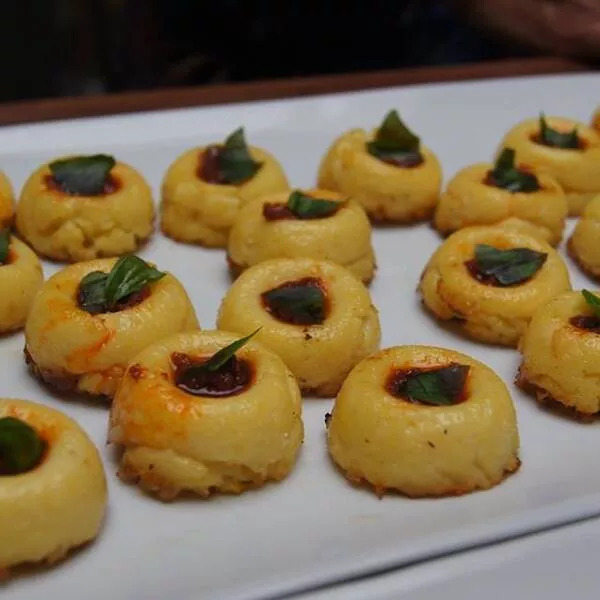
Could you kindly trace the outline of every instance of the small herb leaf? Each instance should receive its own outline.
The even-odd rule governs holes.
[[[233,342],[232,343],[216,352],[212,357],[202,364],[191,367],[189,369],[194,369],[207,370],[213,372],[217,371],[225,365],[235,354],[241,348],[252,338],[256,335],[261,328],[259,327],[252,333],[244,337]]]
[[[287,205],[288,209],[299,219],[316,219],[330,216],[336,212],[340,206],[340,203],[335,201],[313,197],[305,194],[298,190],[293,190],[288,198]]]
[[[83,309],[92,314],[108,312],[116,309],[119,303],[130,295],[140,291],[148,284],[164,277],[166,273],[160,271],[135,255],[120,257],[108,274],[98,271],[92,272],[83,277],[79,285],[78,298],[79,306]]]
[[[510,192],[533,192],[539,190],[540,186],[537,177],[533,174],[519,169],[515,164],[515,153],[514,149],[508,148],[504,148],[500,154],[493,168],[489,173],[490,182],[497,187],[505,189]]]
[[[17,418],[11,417],[0,418],[0,475],[14,475],[30,471],[39,463],[46,448],[46,443],[38,434],[35,429],[25,422]]]
[[[375,139],[367,144],[367,151],[372,155],[382,160],[394,163],[401,165],[418,164],[423,161],[420,152],[420,141],[418,137],[407,128],[400,118],[397,110],[391,110],[386,115],[375,136]]]
[[[88,156],[81,156],[53,161],[49,166],[53,179],[65,193],[73,195],[90,196],[102,194],[110,172],[117,162],[112,156],[101,154]]]
[[[158,270],[135,255],[120,257],[108,275],[106,282],[105,291],[108,308],[114,308],[118,302],[131,294],[139,291],[147,284],[160,279],[165,276],[165,273]]]
[[[8,261],[10,246],[10,229],[4,229],[0,231],[0,264],[4,264]]]
[[[317,285],[307,283],[298,285],[276,287],[262,294],[263,299],[269,312],[279,319],[293,324],[306,325],[322,323],[326,315],[326,297],[321,288]]]
[[[454,363],[444,367],[422,371],[408,375],[398,391],[410,400],[437,406],[453,405],[461,399],[470,367]]]
[[[475,260],[478,271],[485,276],[492,277],[502,286],[514,285],[531,279],[544,264],[548,254],[523,247],[505,250],[501,250],[485,244],[478,244],[475,249]]]
[[[600,318],[600,298],[593,293],[587,290],[582,290],[582,294],[588,305],[592,308],[594,312],[596,317]]]
[[[579,138],[576,125],[571,132],[562,133],[549,126],[544,114],[541,112],[539,120],[539,140],[544,144],[555,148],[568,149],[578,149],[580,144]]]
[[[239,184],[253,177],[263,164],[256,161],[252,158],[246,143],[243,128],[239,128],[230,135],[225,141],[219,152],[219,168],[221,177],[224,183],[233,184]]]

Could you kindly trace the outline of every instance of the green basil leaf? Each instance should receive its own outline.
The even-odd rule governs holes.
[[[547,254],[527,248],[516,248],[505,250],[501,250],[485,244],[478,244],[475,249],[475,261],[479,272],[486,276],[494,277],[499,284],[505,286],[521,283],[532,278],[543,265],[547,258]]]
[[[491,182],[497,187],[505,189],[510,192],[533,192],[539,190],[540,186],[537,178],[534,174],[519,170],[515,163],[515,153],[514,149],[508,148],[504,148],[500,154],[493,168],[490,172]]]
[[[256,161],[252,158],[246,143],[243,128],[239,128],[230,135],[225,141],[224,145],[220,148],[219,157],[219,167],[220,173],[224,182],[230,184],[239,184],[253,177],[263,164]]]
[[[112,156],[101,154],[88,156],[81,156],[53,161],[49,166],[53,179],[65,193],[73,195],[89,196],[102,194],[110,172],[117,162]]]
[[[190,367],[190,369],[196,369],[207,370],[213,372],[217,371],[225,365],[235,354],[241,348],[252,338],[257,334],[261,327],[259,327],[252,333],[242,338],[237,340],[216,352],[210,359],[198,366]]]
[[[400,163],[407,162],[415,162],[417,164],[423,160],[420,151],[420,141],[418,137],[407,128],[400,118],[397,110],[391,110],[386,115],[375,136],[375,139],[367,144],[367,151],[372,155],[383,160]]]
[[[294,324],[305,325],[322,323],[326,315],[326,297],[321,288],[316,285],[308,284],[304,285],[291,285],[275,288],[263,293],[262,297],[269,310],[277,318]]]
[[[109,309],[113,308],[122,300],[131,294],[140,291],[146,284],[161,279],[166,273],[160,271],[148,264],[140,258],[134,255],[120,257],[108,275],[105,286],[106,302]]]
[[[94,271],[89,273],[80,281],[78,295],[78,303],[81,308],[91,314],[99,314],[107,311],[106,294],[106,281],[108,278],[108,274],[100,271]]]
[[[294,190],[289,195],[287,203],[287,207],[298,219],[309,219],[322,218],[330,216],[338,210],[340,203],[330,200],[318,198],[314,198],[298,190]]]
[[[4,264],[8,261],[10,246],[10,229],[4,229],[0,231],[0,264]]]
[[[18,418],[10,417],[0,418],[0,475],[13,475],[28,472],[38,465],[45,451],[46,443],[39,435],[33,427]]]
[[[413,401],[439,406],[452,405],[460,401],[463,394],[465,384],[470,368],[470,366],[455,364],[444,367],[422,371],[408,376],[399,391]]]
[[[582,290],[582,294],[588,305],[592,308],[594,312],[596,317],[600,318],[600,298],[593,293],[587,290]]]
[[[539,120],[539,140],[544,144],[555,148],[568,149],[578,149],[580,146],[580,142],[576,125],[571,132],[562,133],[549,126],[543,113],[541,113]]]

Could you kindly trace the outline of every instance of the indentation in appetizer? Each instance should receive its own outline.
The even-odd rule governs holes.
[[[186,490],[205,497],[214,492],[237,493],[263,485],[266,481],[283,479],[292,469],[303,438],[300,392],[293,376],[278,356],[251,340],[256,331],[242,338],[223,331],[198,331],[174,335],[148,347],[133,359],[114,399],[110,417],[109,440],[123,449],[119,473],[122,479],[137,483],[145,490],[169,501]]]
[[[241,207],[251,200],[265,194],[273,193],[289,189],[287,179],[280,164],[273,156],[264,150],[247,144],[243,128],[239,128],[226,138],[225,142],[192,149],[179,156],[169,168],[162,183],[161,226],[165,234],[177,240],[212,247],[225,247],[231,227]]]
[[[434,253],[425,268],[419,286],[425,306],[441,321],[456,321],[456,326],[475,339],[486,342],[515,346],[532,316],[538,309],[555,296],[570,288],[569,274],[564,262],[555,250],[541,239],[518,230],[499,226],[468,227],[454,233]]]
[[[379,496],[392,490],[414,497],[462,494],[494,486],[519,467],[519,439],[515,411],[509,394],[501,379],[485,365],[465,355],[446,349],[423,346],[401,346],[384,350],[361,361],[347,377],[336,399],[332,413],[326,420],[328,448],[332,458],[350,481],[356,484],[368,483]]]
[[[578,416],[590,416],[600,412],[600,388],[597,378],[593,376],[600,354],[600,300],[597,293],[585,290],[566,292],[556,297],[535,313],[519,344],[522,360],[517,380],[518,385],[535,395],[538,401],[561,405],[570,409]]]
[[[63,558],[69,550],[94,539],[100,530],[105,510],[107,493],[104,473],[98,452],[82,429],[74,422],[56,410],[29,401],[13,399],[0,399],[0,531],[0,569],[6,570],[24,563],[55,562]]]
[[[309,258],[333,261],[346,267],[367,284],[372,279],[375,269],[374,255],[371,240],[371,227],[365,212],[355,201],[336,192],[320,189],[308,190],[297,190],[270,195],[255,199],[242,208],[231,231],[228,246],[228,260],[231,272],[235,276],[248,267],[270,259],[282,257],[297,258]]]
[[[38,253],[53,259],[74,262],[126,254],[136,250],[153,232],[154,206],[150,187],[136,170],[108,155],[98,154],[63,158],[42,166],[31,175],[25,184],[17,207],[16,226],[20,234]]]
[[[412,222],[428,218],[432,214],[438,199],[442,175],[440,165],[436,157],[402,121],[396,110],[387,113],[380,126],[370,134],[361,129],[350,130],[333,142],[322,161],[319,169],[318,184],[320,188],[335,190],[343,195],[352,197],[362,205],[371,219],[384,222]]]
[[[380,337],[378,316],[365,286],[347,270],[334,263],[309,259],[274,259],[257,264],[245,271],[233,284],[222,301],[217,321],[219,328],[241,333],[261,327],[256,338],[280,356],[296,377],[303,392],[320,396],[328,396],[336,393],[346,375],[357,362],[378,348]]]
[[[35,298],[25,331],[26,342],[25,357],[34,374],[49,385],[63,391],[75,391],[112,397],[127,364],[134,354],[159,338],[173,333],[197,328],[198,324],[193,307],[183,287],[172,275],[160,271],[136,256],[126,256],[119,259],[103,259],[69,266],[56,274],[45,283]]]

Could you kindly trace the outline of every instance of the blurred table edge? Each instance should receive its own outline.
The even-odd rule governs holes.
[[[581,72],[591,70],[590,66],[577,61],[555,57],[539,57],[535,58],[503,60],[447,66],[422,67],[295,78],[172,88],[163,88],[147,91],[132,91],[120,93],[0,103],[0,125],[4,125],[145,111],[274,99],[418,84],[549,74]]]

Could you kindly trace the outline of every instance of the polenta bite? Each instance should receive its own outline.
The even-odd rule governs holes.
[[[228,261],[232,274],[236,275],[250,266],[272,258],[293,258],[304,257],[333,261],[345,267],[365,283],[370,282],[374,274],[375,262],[371,239],[371,226],[363,209],[358,203],[335,192],[316,189],[307,191],[294,190],[261,197],[249,202],[241,209],[231,230],[228,246]]]
[[[588,203],[584,209],[582,216],[579,220],[568,243],[568,251],[571,256],[585,272],[594,277],[600,277],[600,194]]]
[[[594,129],[600,133],[600,107],[599,107],[594,114],[592,120],[592,126]]]
[[[471,225],[490,225],[517,218],[535,227],[543,238],[552,245],[557,245],[561,239],[568,210],[566,198],[560,185],[550,176],[544,173],[536,173],[515,162],[515,150],[505,147],[494,164],[482,163],[469,166],[459,171],[450,181],[441,196],[434,215],[434,225],[443,235]]]
[[[100,154],[88,156],[76,156],[56,160],[37,169],[26,182],[22,190],[16,212],[16,227],[19,233],[38,253],[55,260],[72,262],[89,260],[100,257],[120,256],[134,251],[153,233],[154,205],[150,188],[143,178],[134,168],[116,160],[112,156]]]
[[[68,266],[46,281],[36,296],[25,327],[25,358],[35,375],[50,386],[62,391],[72,391],[112,397],[130,359],[148,345],[165,336],[181,331],[196,329],[198,325],[194,309],[182,285],[173,275],[162,272],[134,255],[117,259],[99,259]]]
[[[40,404],[23,400],[1,398],[0,403],[0,532],[0,571],[25,563],[53,563],[65,557],[68,551],[96,538],[102,525],[107,499],[106,481],[98,452],[84,431],[72,420],[60,412]]]
[[[395,109],[387,114],[379,128],[370,134],[362,129],[353,129],[337,138],[324,156],[319,169],[318,184],[320,188],[334,190],[353,198],[363,206],[370,218],[376,221],[406,223],[430,218],[438,199],[442,177],[441,166],[434,153],[420,142],[419,138],[404,125]]]
[[[217,321],[218,328],[242,333],[260,327],[257,339],[280,356],[295,376],[303,393],[321,396],[331,396],[336,393],[349,371],[363,358],[379,348],[380,330],[378,315],[365,286],[348,270],[333,262],[299,259],[275,259],[263,262],[248,269],[232,285],[221,303]]]
[[[223,331],[197,331],[177,334],[148,347],[132,360],[115,396],[110,415],[109,440],[123,449],[119,473],[122,479],[138,483],[142,488],[164,500],[172,499],[182,492],[191,492],[207,497],[212,492],[237,493],[263,485],[266,481],[283,479],[293,467],[303,439],[300,392],[293,376],[279,357],[251,339],[256,332],[243,337]]]
[[[570,215],[580,215],[588,201],[595,195],[600,193],[600,133],[578,121],[561,117],[546,117],[542,114],[539,119],[529,119],[517,125],[507,133],[501,144],[501,148],[514,148],[518,162],[538,172],[544,172],[554,178],[565,192]]]
[[[412,497],[455,495],[492,487],[519,467],[519,439],[515,410],[510,396],[503,382],[490,368],[468,356],[446,349],[423,346],[401,346],[387,349],[365,359],[356,366],[345,381],[336,399],[332,413],[326,420],[328,449],[332,458],[352,483],[368,483],[380,496],[390,489]]]
[[[23,327],[33,302],[34,297],[44,281],[40,262],[36,254],[25,244],[11,234],[6,228],[0,232],[0,335]]]
[[[471,337],[484,342],[515,346],[534,313],[549,300],[571,287],[567,268],[558,253],[543,240],[516,230],[498,226],[478,226],[463,229],[451,235],[432,256],[424,270],[419,287],[425,306],[441,321],[454,321]]]
[[[600,296],[596,293],[572,291],[566,292],[556,297],[535,313],[519,344],[522,360],[516,384],[533,393],[540,402],[553,401],[570,408],[582,415],[592,415],[600,412],[600,382],[595,375],[600,357]]]
[[[168,170],[162,183],[161,226],[164,233],[175,240],[211,247],[226,247],[229,233],[240,208],[248,201],[262,195],[287,190],[289,186],[284,172],[278,161],[265,150],[246,144],[244,132],[242,128],[235,131],[222,143],[192,149],[179,156]]]
[[[14,216],[14,199],[13,190],[10,182],[4,173],[0,171],[0,228],[11,226]]]

